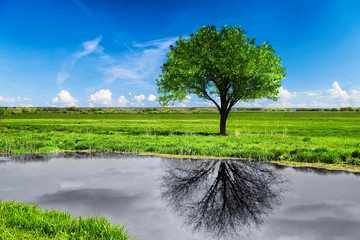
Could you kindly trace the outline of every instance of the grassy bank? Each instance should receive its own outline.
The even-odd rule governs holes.
[[[13,239],[36,239],[40,240],[51,239],[65,240],[70,239],[107,239],[128,240],[130,238],[123,228],[116,225],[111,225],[105,218],[92,218],[84,219],[80,217],[76,218],[72,218],[68,213],[55,211],[41,211],[37,206],[21,203],[0,201],[0,239],[8,240]]]
[[[360,112],[353,112],[242,112],[231,113],[227,124],[228,136],[218,136],[219,126],[219,114],[213,113],[171,114],[65,114],[55,113],[39,114],[31,113],[11,115],[8,119],[4,119],[0,128],[0,153],[18,153],[47,152],[73,150],[110,151],[145,153],[156,153],[180,155],[202,155],[218,157],[228,157],[320,163],[360,165]]]

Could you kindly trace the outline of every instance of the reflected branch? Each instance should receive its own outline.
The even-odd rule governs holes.
[[[247,161],[215,160],[210,161],[200,160],[195,161],[183,160],[171,161],[165,162],[165,173],[162,179],[162,196],[173,210],[184,219],[184,224],[192,227],[194,231],[204,230],[215,237],[224,237],[238,233],[246,228],[257,227],[261,225],[264,221],[265,216],[271,213],[275,207],[279,206],[281,202],[281,196],[283,179],[279,174],[263,164],[257,162]]]

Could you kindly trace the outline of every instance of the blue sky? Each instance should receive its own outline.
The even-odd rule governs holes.
[[[343,0],[309,1],[252,1],[230,0],[219,1],[209,0],[158,1],[132,0],[104,1],[86,0],[0,0],[0,106],[73,106],[86,107],[90,106],[103,107],[109,106],[122,107],[157,107],[156,79],[164,62],[168,46],[176,40],[180,34],[187,36],[205,25],[239,25],[246,31],[249,37],[256,37],[258,44],[268,40],[283,60],[283,64],[287,69],[287,78],[283,80],[278,101],[260,100],[248,103],[240,103],[235,106],[272,107],[323,107],[360,106],[360,13],[360,2]],[[176,104],[176,106],[214,106],[210,103],[194,96],[189,96],[185,102]]]

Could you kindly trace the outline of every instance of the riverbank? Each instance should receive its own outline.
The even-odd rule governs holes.
[[[55,239],[110,239],[129,240],[131,239],[124,229],[124,228],[110,223],[104,218],[80,218],[82,217],[73,218],[67,213],[54,210],[48,211],[49,210],[43,211],[35,205],[23,203],[0,201],[0,239],[36,239],[40,240]]]
[[[127,152],[136,153],[161,154],[195,157],[201,156],[212,157],[224,157],[276,161],[286,164],[291,164],[292,162],[317,164],[322,163],[330,164],[337,167],[346,165],[355,170],[359,167],[352,167],[360,164],[360,112],[313,112],[309,113],[297,112],[283,112],[279,113],[271,112],[243,112],[241,113],[231,113],[227,124],[228,136],[218,136],[219,114],[214,113],[174,114],[170,113],[162,114],[62,114],[58,113],[36,114],[22,114],[12,115],[7,119],[3,120],[0,129],[1,138],[0,143],[0,153],[7,154],[12,153],[27,153],[75,151]]]

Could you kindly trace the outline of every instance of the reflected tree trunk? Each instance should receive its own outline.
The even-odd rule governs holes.
[[[170,161],[165,164],[165,173],[162,179],[162,196],[169,204],[173,210],[183,218],[185,224],[192,227],[195,231],[200,230],[204,230],[210,234],[217,238],[225,237],[240,232],[245,228],[262,225],[264,217],[271,213],[274,208],[280,205],[281,199],[282,186],[284,181],[282,177],[276,172],[262,164],[249,161],[245,162],[225,160],[220,160],[208,161],[204,160],[191,162],[178,160],[180,161]]]

